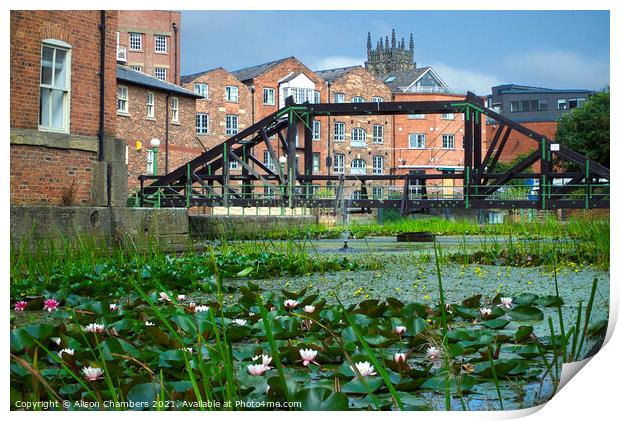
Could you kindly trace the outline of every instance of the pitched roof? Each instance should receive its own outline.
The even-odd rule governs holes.
[[[200,96],[191,91],[174,84],[160,80],[156,78],[122,65],[117,65],[116,75],[117,80],[133,84],[178,94],[195,98],[200,98]]]
[[[363,69],[363,67],[359,65],[351,66],[339,68],[329,69],[314,72],[320,77],[327,82],[331,83],[352,71],[356,69]]]
[[[258,76],[264,73],[273,68],[279,64],[289,59],[294,58],[293,56],[292,56],[266,63],[261,64],[230,72],[241,81],[244,82],[253,79]]]
[[[387,85],[395,92],[401,92],[408,87],[423,75],[431,67],[423,67],[413,70],[409,71],[393,72],[387,74],[376,76]]]
[[[226,70],[221,67],[218,67],[204,71],[188,75],[181,76],[181,83],[185,84],[191,82],[201,76],[209,73],[219,69]]]

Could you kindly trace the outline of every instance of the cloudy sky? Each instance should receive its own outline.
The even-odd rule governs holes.
[[[511,83],[557,88],[600,89],[609,83],[610,22],[608,12],[602,11],[384,11],[183,11],[181,27],[182,74],[189,74],[221,66],[230,71],[294,55],[313,70],[362,64],[366,58],[366,33],[371,32],[374,44],[380,35],[384,37],[395,27],[398,39],[405,37],[408,46],[409,33],[413,33],[415,42],[415,59],[419,66],[433,66],[454,91],[463,92],[469,90],[481,95],[489,93],[492,85]]]

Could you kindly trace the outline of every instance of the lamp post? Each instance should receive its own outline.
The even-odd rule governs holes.
[[[287,156],[283,155],[278,159],[283,180],[280,186],[281,194],[280,198],[281,208],[281,215],[285,214],[284,213],[284,205],[283,207],[285,192],[285,170],[284,168],[287,161]]]
[[[152,138],[150,142],[151,147],[153,151],[153,175],[157,177],[157,159],[158,149],[160,145],[160,140],[156,138]]]

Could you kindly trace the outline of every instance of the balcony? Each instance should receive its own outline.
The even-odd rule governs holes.
[[[116,61],[120,63],[127,63],[127,47],[124,45],[117,45],[116,54]]]

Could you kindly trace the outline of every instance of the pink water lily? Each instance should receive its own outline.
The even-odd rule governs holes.
[[[440,360],[442,354],[441,350],[434,346],[429,346],[426,351],[427,357],[429,359],[435,363]]]
[[[105,325],[96,323],[92,323],[82,328],[84,331],[92,333],[101,333],[105,331]]]
[[[273,358],[266,354],[261,354],[263,355],[257,355],[252,357],[252,360],[255,361],[259,359],[260,358],[262,362],[262,365],[265,366],[266,370],[270,370],[272,367],[269,366]]]
[[[249,364],[247,367],[249,374],[256,376],[263,375],[268,369],[265,365],[261,364]]]
[[[290,299],[288,299],[284,301],[284,306],[289,309],[293,309],[294,308],[299,304],[298,301]]]
[[[402,336],[406,331],[407,330],[405,326],[396,326],[393,330],[397,335]]]
[[[44,301],[44,304],[43,309],[49,311],[47,312],[51,312],[58,309],[59,305],[59,303],[57,300],[53,299],[48,299]]]
[[[159,301],[166,302],[171,302],[171,300],[169,296],[166,292],[160,292],[159,295]]]
[[[304,366],[308,366],[311,363],[316,365],[320,365],[315,361],[314,361],[318,353],[318,351],[311,349],[300,349],[299,352],[303,362],[302,362]]]
[[[87,380],[92,381],[98,380],[99,379],[103,377],[103,370],[99,368],[89,367],[83,367],[82,371]]]
[[[512,304],[513,299],[510,297],[501,297],[500,299],[501,303],[497,306],[503,307],[507,309],[511,309],[513,305]]]
[[[27,303],[26,301],[19,301],[14,304],[14,311],[23,311],[26,309]]]
[[[180,301],[185,301],[186,299],[186,295],[179,294],[178,296],[177,294],[177,300]]]
[[[315,306],[311,305],[307,305],[303,307],[304,312],[309,313],[309,314],[314,312],[315,310]]]
[[[406,354],[404,353],[395,353],[393,359],[394,357],[394,361],[398,364],[403,364],[406,360]]]

